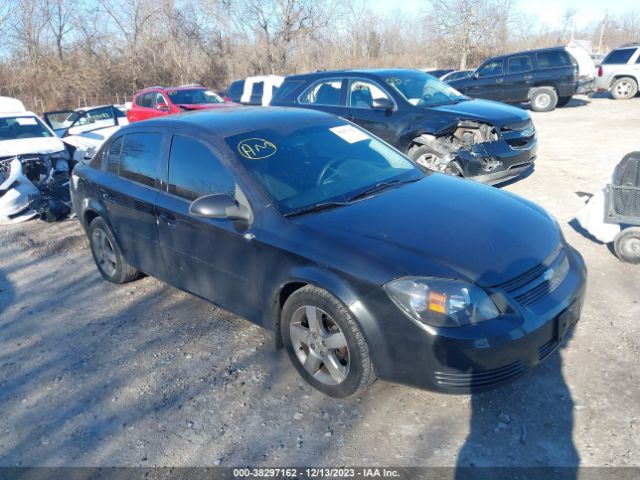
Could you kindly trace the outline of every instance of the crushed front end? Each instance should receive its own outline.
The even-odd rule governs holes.
[[[516,177],[532,169],[537,149],[537,141],[535,128],[531,119],[497,126],[475,121],[463,120],[436,135],[422,136],[423,142],[437,153],[426,167],[433,170],[451,173],[452,161],[463,176],[482,183],[493,184],[501,183]]]

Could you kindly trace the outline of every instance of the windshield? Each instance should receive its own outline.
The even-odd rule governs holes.
[[[335,119],[328,119],[321,123],[316,122],[313,126],[271,129],[253,131],[225,138],[226,142],[239,161],[254,177],[283,214],[327,202],[347,202],[360,193],[387,182],[402,182],[420,179],[425,175],[417,166],[397,151],[358,128]]]
[[[8,140],[43,137],[52,137],[51,133],[36,116],[17,116],[15,117],[8,117],[0,118],[0,140]]]
[[[385,77],[385,82],[395,89],[398,93],[413,105],[426,107],[460,102],[468,99],[468,98],[450,86],[432,76],[422,72],[416,71],[404,72]]]
[[[224,99],[217,94],[215,92],[203,89],[183,89],[179,90],[175,90],[167,92],[172,104],[184,104],[193,105],[198,104],[225,103]]]

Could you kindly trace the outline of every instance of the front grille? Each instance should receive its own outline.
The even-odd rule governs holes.
[[[508,381],[516,377],[525,372],[527,368],[521,359],[505,366],[494,369],[476,372],[460,373],[435,372],[435,381],[441,387],[453,390],[465,390],[477,388],[483,388]]]
[[[517,131],[517,132],[526,130],[527,128],[532,127],[532,123],[530,119],[526,120],[505,125],[501,128],[501,131],[504,132]]]
[[[531,136],[515,138],[508,139],[506,140],[509,145],[513,148],[515,149],[519,149],[526,148],[531,143],[534,138],[534,135],[529,135]]]
[[[640,217],[640,188],[619,186],[612,187],[613,193],[613,202],[614,210],[617,215],[628,217]]]
[[[542,361],[547,358],[550,354],[554,352],[558,345],[558,344],[559,343],[554,340],[550,340],[550,341],[546,343],[539,348],[539,361]]]
[[[551,293],[558,287],[567,276],[569,269],[569,261],[564,250],[560,248],[554,251],[554,254],[550,257],[551,261],[540,264],[517,277],[495,287],[504,290],[513,297],[515,301],[524,306],[530,306],[538,302]]]

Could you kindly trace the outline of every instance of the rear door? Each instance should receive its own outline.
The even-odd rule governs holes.
[[[119,244],[127,261],[144,272],[161,278],[165,278],[163,259],[159,244],[155,212],[155,203],[158,192],[158,170],[167,151],[163,132],[149,130],[140,130],[115,138],[108,148],[105,169],[113,175],[104,175],[104,180],[99,187],[100,194]]]
[[[563,49],[536,52],[535,56],[538,67],[534,74],[534,83],[537,85],[550,85],[554,87],[558,93],[558,97],[570,97],[576,93],[577,85],[577,65],[574,65],[569,54]]]
[[[530,55],[525,54],[511,56],[507,58],[506,73],[503,85],[503,100],[509,102],[526,102],[528,99],[529,91],[533,83],[533,63]]]
[[[239,190],[231,172],[220,160],[220,155],[206,140],[183,133],[174,133],[172,140],[168,166],[166,188],[156,200],[157,208],[159,235],[170,283],[228,309],[247,316],[254,312],[257,305],[257,286],[255,282],[255,244],[247,234],[248,224],[228,219],[215,219],[196,217],[189,214],[189,206],[196,198],[214,193],[229,194],[238,198]]]
[[[504,58],[498,58],[489,60],[479,67],[471,78],[465,83],[467,86],[464,93],[472,97],[490,99],[500,101],[504,99]]]

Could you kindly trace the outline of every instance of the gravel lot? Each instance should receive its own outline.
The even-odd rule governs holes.
[[[640,267],[618,262],[607,246],[584,237],[569,224],[583,202],[575,192],[595,192],[606,182],[614,166],[627,151],[640,150],[640,98],[622,102],[601,98],[590,101],[574,99],[569,106],[550,113],[532,113],[539,132],[539,155],[535,173],[504,188],[541,204],[558,218],[567,238],[584,255],[589,267],[588,291],[582,318],[569,344],[524,378],[491,392],[465,397],[426,392],[378,381],[361,397],[344,400],[328,399],[301,382],[283,351],[274,350],[271,334],[231,314],[148,277],[122,287],[103,282],[93,263],[83,231],[74,219],[53,225],[37,221],[0,229],[0,466],[41,466],[384,465],[397,466],[516,465],[539,466],[640,466]]]

